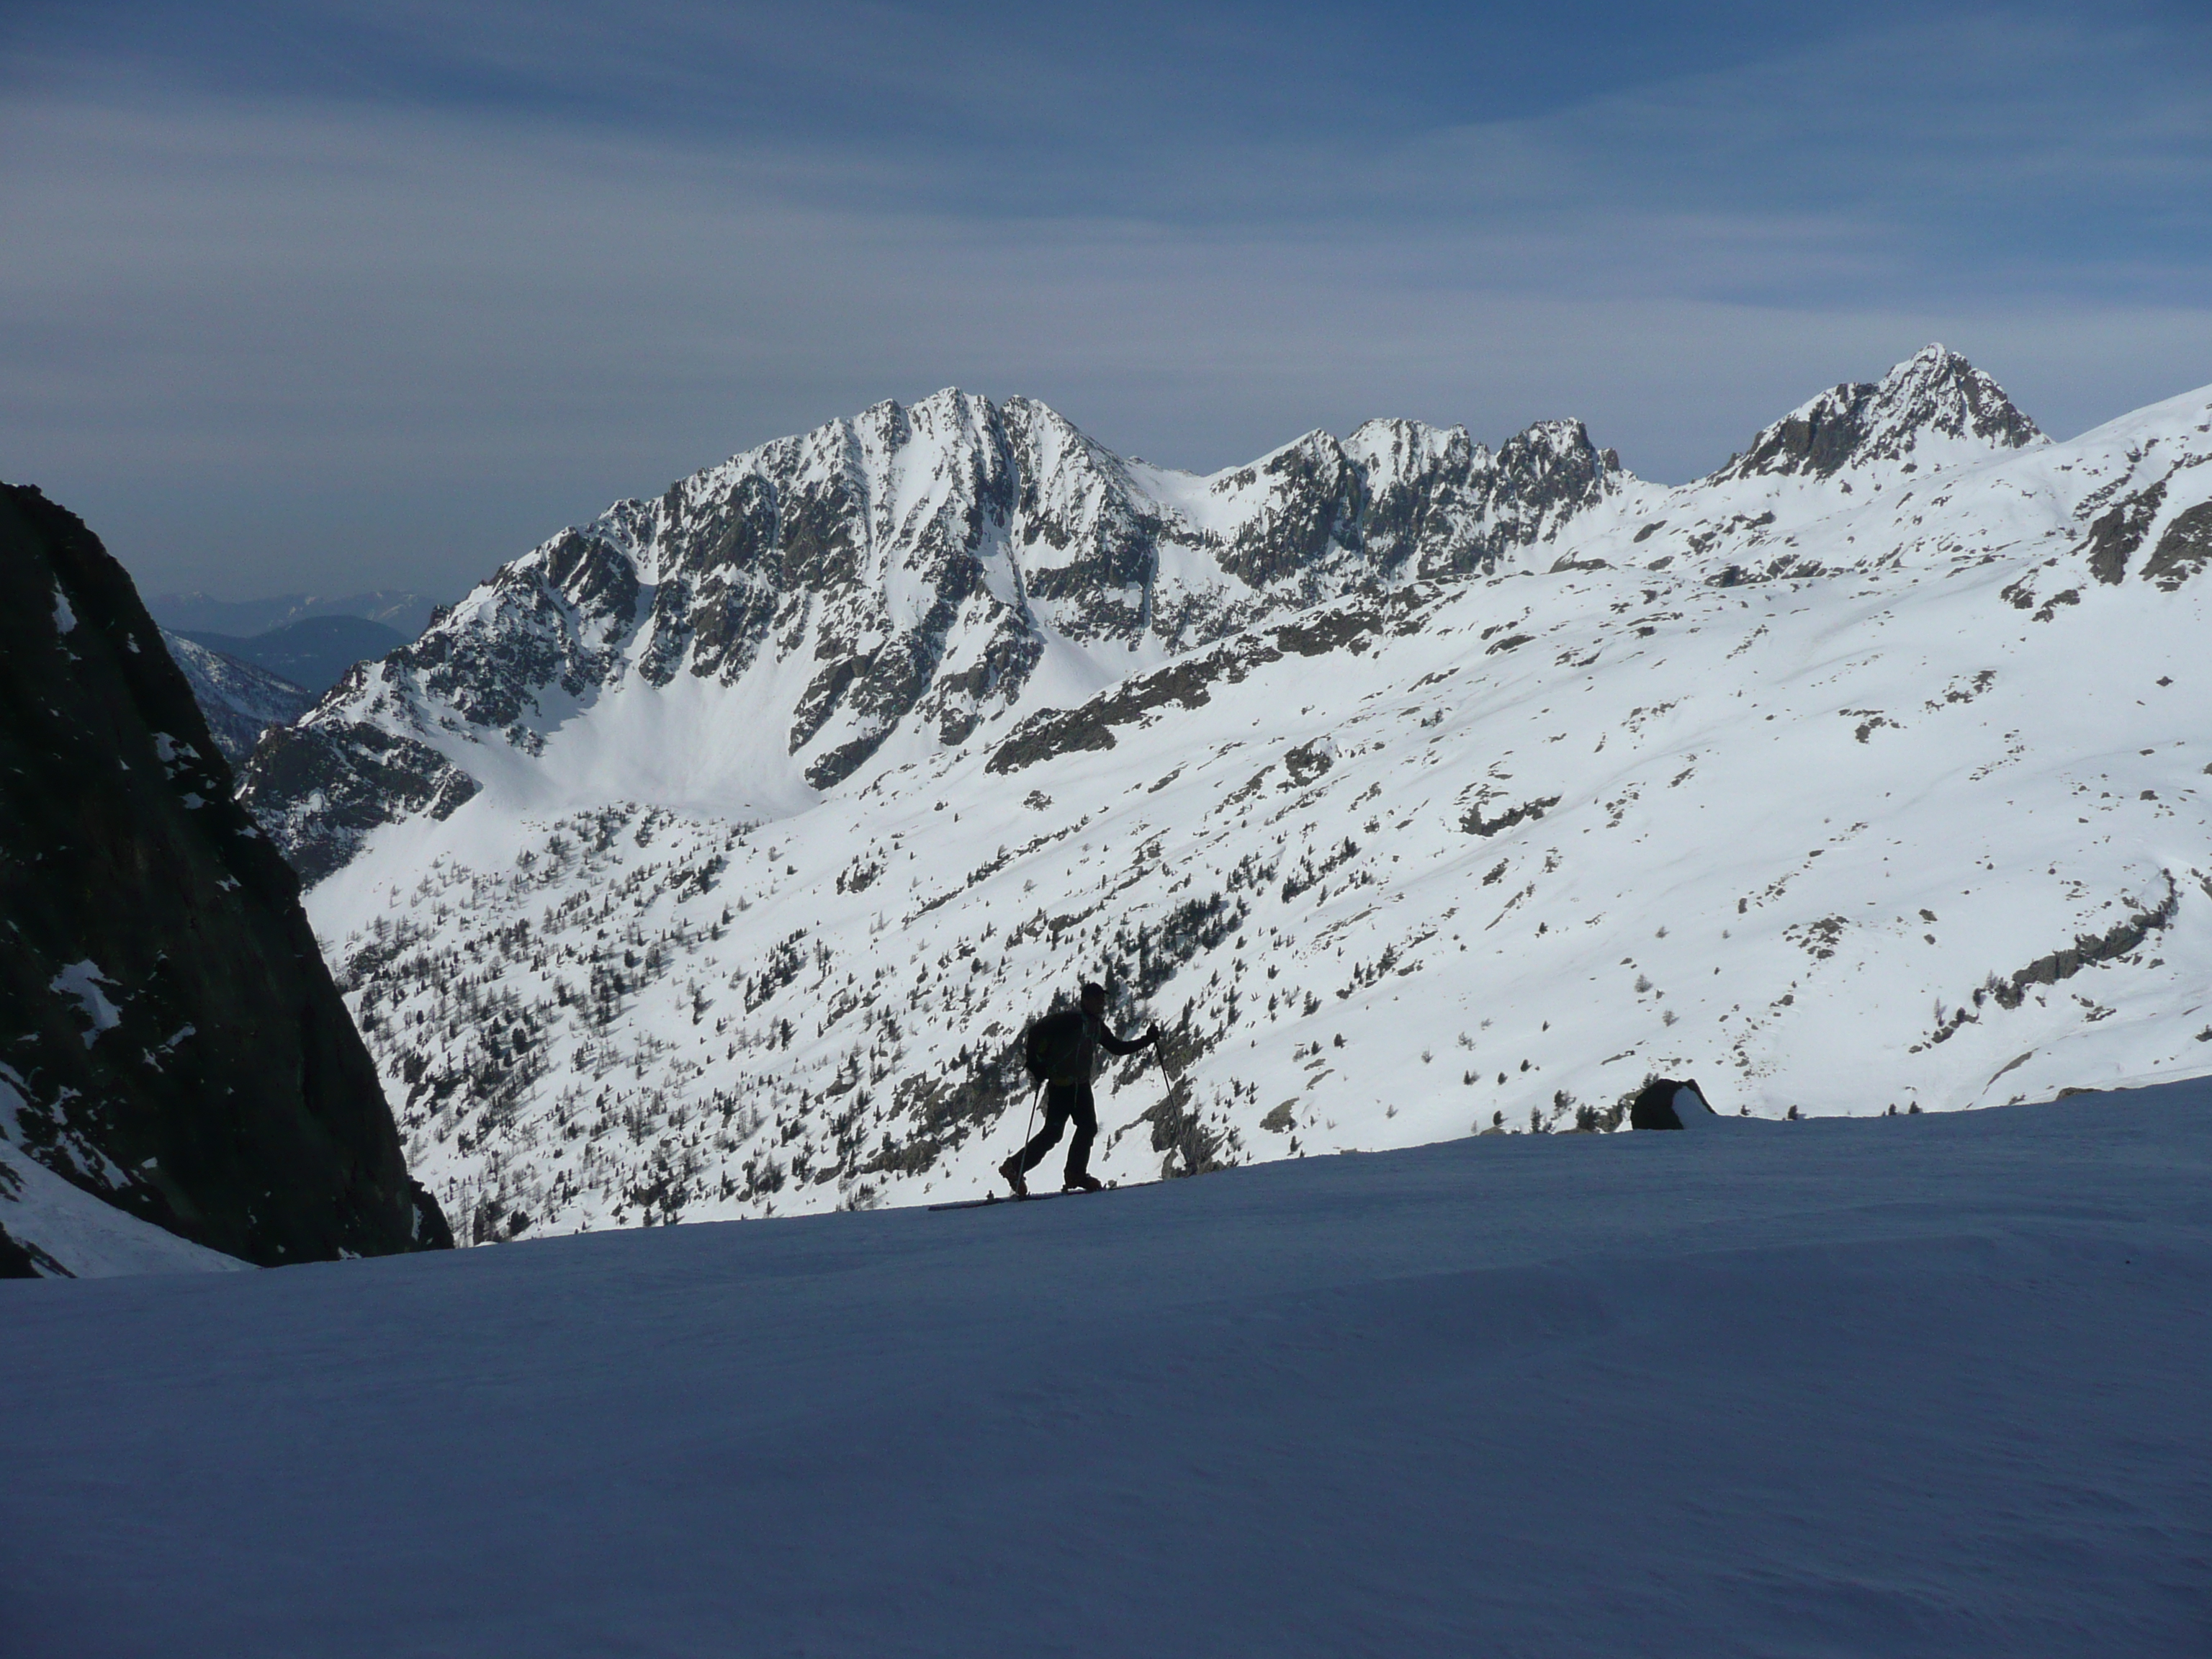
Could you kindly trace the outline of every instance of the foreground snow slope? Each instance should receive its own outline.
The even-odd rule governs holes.
[[[0,1485],[0,1575],[21,1650],[85,1655],[1051,1654],[2201,1655],[2212,1625],[2212,1426],[2201,1405],[2212,1348],[2212,1081],[2040,1106],[1796,1125],[1717,1122],[1707,1133],[1476,1139],[1411,1152],[1282,1163],[1085,1199],[938,1214],[912,1210],[623,1232],[477,1251],[183,1279],[0,1285],[9,1474]]]

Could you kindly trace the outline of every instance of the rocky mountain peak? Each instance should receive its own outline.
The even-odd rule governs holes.
[[[1474,442],[1463,425],[1442,428],[1406,418],[1387,417],[1364,421],[1344,441],[1345,451],[1359,465],[1375,487],[1437,469],[1468,470],[1477,453],[1487,459],[1487,447]]]
[[[1316,429],[1245,465],[1201,476],[1122,459],[1035,399],[992,400],[949,387],[911,404],[892,401],[764,445],[563,532],[494,574],[404,650],[360,670],[248,764],[244,796],[310,881],[341,866],[379,823],[459,810],[495,774],[514,781],[589,724],[598,706],[705,681],[748,708],[743,744],[718,743],[714,769],[779,811],[869,769],[929,757],[1016,708],[1041,670],[1053,683],[1089,686],[1279,614],[1402,580],[1492,569],[1620,487],[1624,475],[1577,420],[1538,422],[1492,453],[1455,428],[1403,420],[1368,422],[1346,441]]]
[[[1543,422],[1492,454],[1464,433],[1407,421],[1368,422],[1348,441],[1312,431],[1246,465],[1202,477],[1123,460],[1035,399],[989,400],[950,387],[910,404],[891,401],[753,450],[564,531],[491,575],[405,649],[359,670],[249,764],[243,795],[311,881],[338,867],[380,823],[459,810],[494,772],[517,776],[502,750],[534,763],[601,703],[703,680],[748,706],[747,736],[774,746],[722,763],[780,802],[836,787],[894,750],[909,759],[961,743],[984,720],[1012,709],[1049,657],[1056,677],[1087,685],[1127,672],[1131,653],[1158,657],[1221,638],[1268,616],[1405,578],[1486,568],[1603,495],[1612,474],[1578,422]]]
[[[1747,452],[1715,476],[1721,478],[1780,474],[1822,477],[1875,464],[1898,464],[1903,471],[1959,464],[2048,441],[1992,378],[1940,343],[1933,343],[1893,368],[1879,383],[1839,383],[1761,432]]]
[[[752,541],[698,552],[696,626],[708,580],[758,580],[772,618],[750,667],[726,685],[692,647],[656,685],[637,645],[520,760],[434,700],[416,732],[485,786],[450,823],[398,827],[310,896],[416,1154],[471,1237],[927,1200],[978,1189],[1024,1128],[1020,1030],[1079,975],[1109,986],[1117,1013],[1171,1032],[1173,1073],[1127,1066],[1098,1170],[1121,1180],[1477,1133],[1633,1125],[1651,1078],[1725,1079],[1729,1116],[1984,1103],[2192,1064],[2202,1000],[2205,745],[2191,738],[2191,657],[2212,590],[2212,389],[2046,448],[1972,368],[1940,349],[1800,410],[1799,425],[1837,434],[1838,469],[1711,481],[1664,487],[1627,477],[1577,422],[1545,421],[1487,450],[1459,429],[1395,419],[1304,437],[1204,476],[1114,458],[1042,406],[1010,402],[972,423],[976,472],[906,438],[896,477],[860,468],[847,488],[896,510],[830,512],[811,481],[758,455],[697,486],[680,540],[757,514]],[[902,617],[957,591],[915,573],[973,580],[946,630],[839,636],[837,614]],[[793,576],[808,537],[838,541],[863,574],[844,586]],[[864,716],[887,721],[870,759],[809,794]],[[904,715],[878,665],[930,650]],[[746,793],[777,766],[796,784],[779,800]],[[801,709],[822,734],[789,746]],[[922,526],[951,538],[923,561]]]
[[[1543,516],[1593,503],[1604,491],[1607,474],[1620,472],[1617,457],[1595,448],[1583,422],[1577,419],[1555,419],[1536,422],[1507,442],[1497,454],[1498,495],[1508,498],[1526,515]]]

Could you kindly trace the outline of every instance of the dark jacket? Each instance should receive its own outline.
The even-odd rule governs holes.
[[[1049,1079],[1055,1086],[1067,1087],[1088,1085],[1096,1072],[1099,1048],[1118,1056],[1139,1051],[1152,1042],[1151,1033],[1130,1041],[1116,1036],[1101,1018],[1093,1018],[1075,1009],[1066,1009],[1046,1017],[1039,1024],[1045,1028],[1047,1051],[1059,1057]]]

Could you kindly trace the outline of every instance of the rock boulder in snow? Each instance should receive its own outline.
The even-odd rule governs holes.
[[[1646,1084],[1632,1101],[1628,1116],[1632,1130],[1684,1130],[1698,1127],[1700,1121],[1716,1115],[1695,1081],[1655,1079]]]

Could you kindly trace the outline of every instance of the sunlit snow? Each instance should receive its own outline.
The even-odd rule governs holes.
[[[2203,582],[2170,554],[2212,483],[2212,396],[2194,392],[2057,446],[2002,407],[2009,436],[1978,442],[1960,424],[1995,386],[1931,347],[1886,380],[1865,453],[1831,473],[1739,466],[1673,489],[1610,471],[1595,498],[1486,574],[1393,580],[1164,658],[1054,636],[1022,696],[954,747],[904,726],[845,784],[806,787],[778,715],[812,663],[765,653],[735,681],[627,675],[567,706],[553,687],[533,748],[427,709],[412,726],[484,784],[457,812],[386,824],[307,903],[379,1062],[416,1168],[471,1238],[936,1200],[981,1192],[1020,1133],[1015,1044],[1023,1024],[1084,975],[1111,978],[1121,1021],[1168,1027],[1187,1088],[1139,1060],[1103,1083],[1099,1172],[1125,1182],[1218,1165],[1509,1131],[1608,1127],[1648,1075],[1695,1076],[1722,1112],[1770,1116],[1973,1107],[2203,1071],[2212,1052],[2212,855],[2207,850]],[[1121,466],[1170,512],[1245,486],[1119,462],[1033,404],[1023,417],[1093,470]],[[1363,454],[1424,453],[1465,436],[1378,422],[1354,434]],[[906,455],[879,511],[896,520],[936,488]],[[974,404],[947,393],[898,417],[964,430]],[[2136,550],[2114,574],[2106,526],[2125,517]],[[1962,404],[1929,404],[1939,370]],[[358,717],[341,696],[313,719]]]

